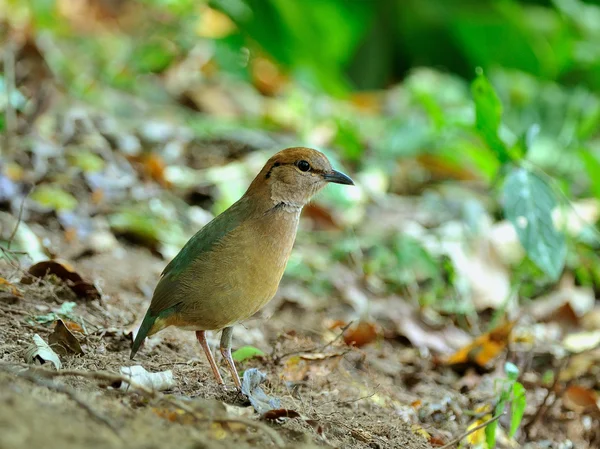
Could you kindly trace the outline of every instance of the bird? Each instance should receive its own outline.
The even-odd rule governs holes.
[[[206,339],[206,331],[221,331],[220,351],[228,367],[237,390],[241,392],[241,382],[231,354],[233,326],[252,316],[273,298],[277,290],[292,250],[302,209],[314,195],[330,183],[354,185],[353,180],[342,172],[334,170],[324,154],[314,149],[303,147],[294,147],[279,151],[269,159],[240,199],[198,231],[164,269],[153,294],[151,302],[133,342],[130,357],[132,361],[144,339],[170,326],[195,332],[196,337],[205,354],[217,383],[224,388],[226,387]]]

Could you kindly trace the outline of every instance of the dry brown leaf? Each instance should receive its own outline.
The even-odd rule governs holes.
[[[577,385],[570,385],[564,392],[562,398],[564,407],[579,413],[592,413],[596,415],[600,415],[600,407],[598,394],[593,390]]]
[[[391,320],[395,326],[394,330],[397,335],[402,336],[409,340],[412,345],[417,348],[426,348],[437,353],[444,354],[451,354],[461,347],[469,343],[472,339],[467,333],[456,327],[451,325],[444,326],[442,329],[435,329],[425,324],[416,309],[400,297],[394,296],[386,300],[381,300],[371,305],[371,313],[377,320],[383,323],[387,320]]]
[[[497,327],[491,331],[476,338],[472,343],[461,349],[447,359],[446,363],[450,365],[475,365],[482,368],[487,368],[491,361],[497,358],[507,347],[511,333],[516,321],[511,321]]]
[[[26,284],[32,284],[34,278],[42,278],[48,275],[53,275],[64,281],[78,297],[89,300],[100,299],[101,295],[95,285],[84,280],[75,270],[71,265],[64,261],[56,259],[39,262],[33,265],[28,269],[28,274],[21,279],[21,283]]]
[[[600,330],[600,305],[596,305],[593,310],[592,310],[583,316],[580,323],[582,328],[589,331]]]
[[[166,188],[171,187],[171,183],[165,178],[165,173],[166,165],[162,157],[156,153],[152,152],[150,153],[145,153],[138,155],[128,156],[128,158],[141,172],[145,178],[154,180],[162,186]]]
[[[331,212],[326,208],[314,203],[310,203],[305,206],[303,210],[302,215],[311,219],[316,226],[321,229],[340,229],[340,226]]]
[[[561,280],[558,290],[544,296],[536,298],[529,307],[529,311],[536,320],[541,321],[557,321],[569,325],[575,325],[589,312],[594,308],[595,302],[595,296],[592,288],[575,286],[573,275],[565,275]]]
[[[62,320],[57,320],[55,326],[53,333],[48,338],[49,346],[57,353],[62,356],[70,354],[74,354],[79,355],[84,354],[79,342]]]
[[[261,419],[280,422],[286,419],[290,419],[297,418],[301,416],[297,411],[289,409],[273,409],[275,410],[270,410],[264,413],[261,417]]]
[[[600,329],[595,331],[585,332],[580,332],[572,333],[566,336],[563,340],[563,346],[568,350],[573,353],[580,353],[586,351],[588,351],[600,346]]]
[[[283,380],[294,382],[299,382],[311,378],[329,376],[339,363],[340,359],[337,355],[323,359],[312,359],[307,357],[308,354],[299,355],[293,356],[286,360],[280,375]]]
[[[560,371],[560,380],[564,382],[579,378],[592,372],[596,367],[600,366],[600,347],[595,350],[589,351],[571,356],[567,367]]]
[[[250,69],[252,78],[252,82],[257,89],[264,95],[269,96],[275,95],[282,90],[289,80],[277,65],[267,58],[262,56],[258,56],[251,59],[250,64]]]
[[[22,297],[22,295],[18,288],[13,284],[4,278],[0,277],[0,292],[5,291],[7,291],[11,294],[16,297]]]
[[[376,340],[381,334],[381,329],[374,323],[362,321],[349,327],[344,333],[343,337],[344,341],[347,345],[353,345],[359,347],[366,345]]]
[[[170,422],[189,425],[196,423],[195,417],[181,409],[175,409],[152,407],[151,409],[153,413],[162,418]]]

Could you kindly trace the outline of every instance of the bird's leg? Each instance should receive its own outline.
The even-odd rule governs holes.
[[[223,329],[220,344],[220,351],[227,363],[230,371],[232,375],[233,379],[238,390],[241,391],[241,382],[231,354],[233,327],[231,326]]]
[[[218,369],[217,365],[206,340],[205,331],[196,331],[196,335],[197,339],[205,353],[214,375],[218,383],[222,386],[224,386],[224,382],[222,377]]]

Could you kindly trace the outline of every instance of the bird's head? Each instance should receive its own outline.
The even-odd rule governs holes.
[[[333,169],[329,161],[323,153],[313,149],[301,147],[284,149],[272,156],[251,184],[248,192],[259,191],[267,192],[274,204],[283,203],[293,207],[301,207],[308,203],[314,194],[331,182],[341,184],[354,185],[352,179],[340,172]]]

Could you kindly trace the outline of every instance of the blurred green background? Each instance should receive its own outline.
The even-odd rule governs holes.
[[[543,275],[546,282],[556,282],[565,266],[575,272],[578,283],[600,285],[600,262],[597,257],[596,205],[583,230],[571,235],[552,221],[556,207],[572,211],[572,201],[600,198],[600,3],[577,0],[478,1],[453,0],[1,0],[0,9],[2,44],[17,61],[16,84],[11,90],[4,69],[0,78],[0,91],[10,91],[10,101],[0,101],[3,112],[8,103],[41,135],[51,140],[54,128],[42,119],[58,103],[49,91],[110,112],[120,126],[151,116],[180,120],[193,130],[194,138],[175,136],[173,145],[158,146],[160,131],[151,130],[153,145],[138,150],[157,156],[161,185],[185,189],[195,182],[189,166],[203,169],[239,159],[238,153],[216,162],[206,156],[206,140],[197,146],[192,139],[230,139],[264,150],[305,143],[325,150],[359,179],[360,189],[347,194],[333,189],[318,200],[335,216],[352,224],[365,223],[365,208],[397,196],[420,196],[423,204],[443,202],[450,217],[468,223],[475,211],[483,211],[497,221],[505,218],[512,222],[529,259],[511,263],[520,287]],[[237,181],[219,184],[217,195],[194,192],[194,201],[218,214],[242,193],[247,181],[231,163],[229,178]],[[405,248],[415,246],[412,241],[394,243],[390,254],[369,254],[362,270],[380,273],[388,258],[401,265],[414,266],[414,259],[404,260]],[[69,159],[82,170],[103,170],[99,155],[77,154]],[[429,269],[433,260],[418,248],[413,253]],[[184,146],[186,161],[172,148]],[[0,129],[6,132],[10,126],[2,117]],[[369,230],[356,229],[365,242]],[[201,182],[218,183],[210,174]],[[113,223],[130,223],[121,215]],[[156,167],[145,168],[156,178]],[[445,261],[436,260],[440,272]],[[528,292],[544,289],[536,284]],[[346,250],[354,244],[344,240]]]

